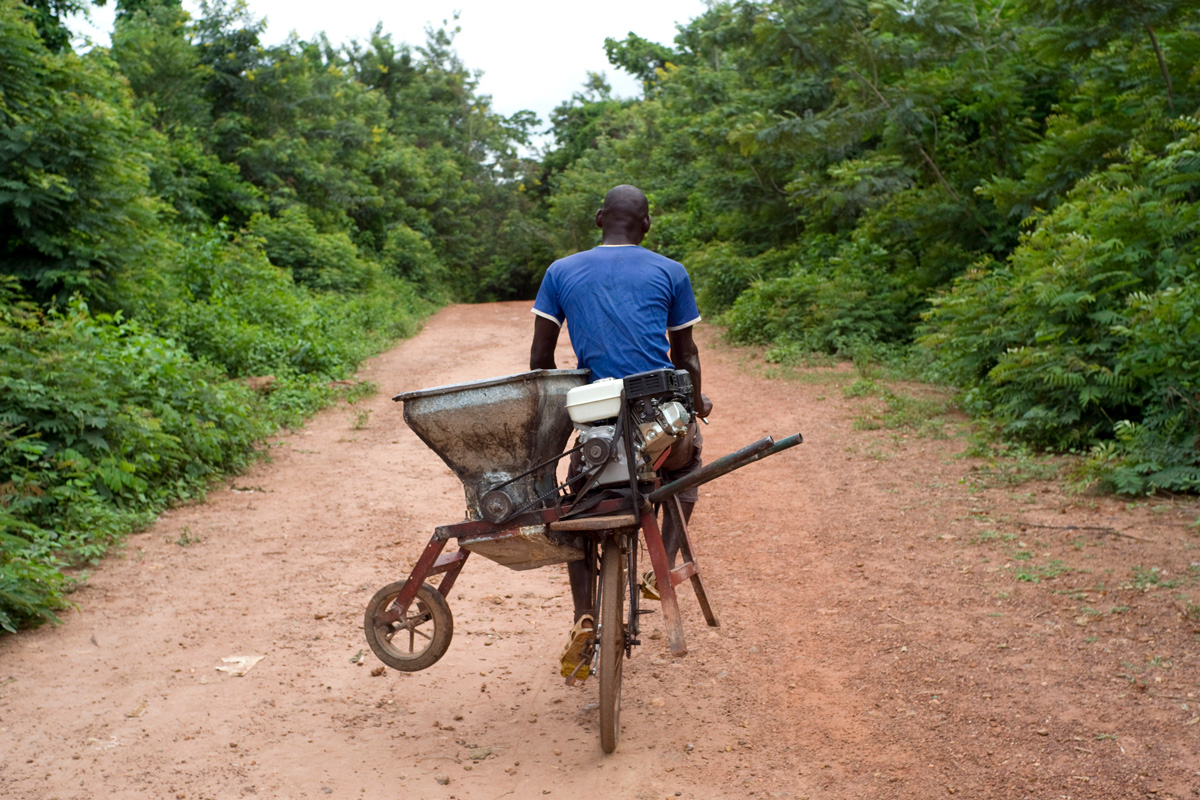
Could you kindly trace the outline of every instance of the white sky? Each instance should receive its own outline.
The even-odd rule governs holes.
[[[707,10],[706,0],[609,0],[602,4],[539,0],[504,2],[500,0],[373,0],[336,0],[333,4],[298,3],[293,0],[248,0],[252,16],[268,20],[264,44],[281,43],[292,30],[305,40],[323,30],[334,44],[367,38],[377,21],[396,41],[417,45],[424,43],[426,25],[439,26],[459,11],[456,51],[469,69],[483,71],[479,91],[492,96],[494,110],[507,116],[524,109],[533,110],[546,125],[552,109],[581,88],[588,71],[604,72],[618,97],[639,96],[641,87],[636,80],[608,64],[602,44],[607,36],[621,40],[631,31],[651,41],[672,44],[677,24],[685,23]],[[71,28],[106,46],[112,28],[115,0],[109,0],[107,7],[90,9],[92,24],[78,19]],[[184,9],[197,16],[198,2],[184,0]]]

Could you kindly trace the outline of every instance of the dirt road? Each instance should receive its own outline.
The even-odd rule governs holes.
[[[63,624],[0,639],[0,796],[13,800],[88,798],[582,798],[1192,798],[1200,795],[1200,549],[1195,503],[1154,500],[1138,504],[1064,493],[1052,483],[987,484],[948,419],[943,439],[862,424],[879,398],[848,398],[842,390],[856,378],[850,367],[808,370],[789,382],[767,380],[752,353],[719,345],[712,330],[700,331],[706,391],[717,404],[704,448],[711,459],[763,436],[804,432],[805,444],[705,486],[692,532],[723,627],[707,629],[689,591],[681,595],[690,654],[672,659],[654,616],[626,671],[620,748],[606,757],[598,746],[595,681],[569,689],[557,676],[557,656],[571,622],[563,568],[513,572],[475,556],[451,596],[456,636],[444,660],[421,674],[379,673],[361,632],[363,608],[375,589],[405,575],[435,526],[462,518],[463,496],[455,476],[405,426],[393,393],[524,371],[532,322],[525,303],[446,308],[418,336],[366,365],[359,375],[380,385],[379,396],[324,412],[303,430],[271,440],[271,458],[194,505],[172,510],[93,571]],[[574,365],[564,341],[558,365]],[[252,664],[243,677],[221,670]]]

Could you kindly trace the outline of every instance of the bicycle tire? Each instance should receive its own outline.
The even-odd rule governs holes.
[[[598,633],[599,645],[600,738],[603,751],[611,754],[618,744],[622,676],[625,651],[625,606],[624,555],[615,536],[606,540],[601,557],[600,578],[600,616]]]

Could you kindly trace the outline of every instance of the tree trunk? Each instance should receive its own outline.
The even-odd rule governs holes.
[[[1171,112],[1174,112],[1173,94],[1171,82],[1167,65],[1163,54],[1158,42],[1153,27],[1143,20],[1143,25],[1148,34],[1157,58],[1159,68],[1165,84],[1167,96],[1168,106]]]

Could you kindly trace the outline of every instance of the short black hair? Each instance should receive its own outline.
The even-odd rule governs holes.
[[[625,184],[611,188],[603,200],[603,206],[606,216],[614,216],[621,219],[640,220],[649,214],[649,207],[648,200],[643,192],[633,185]]]

